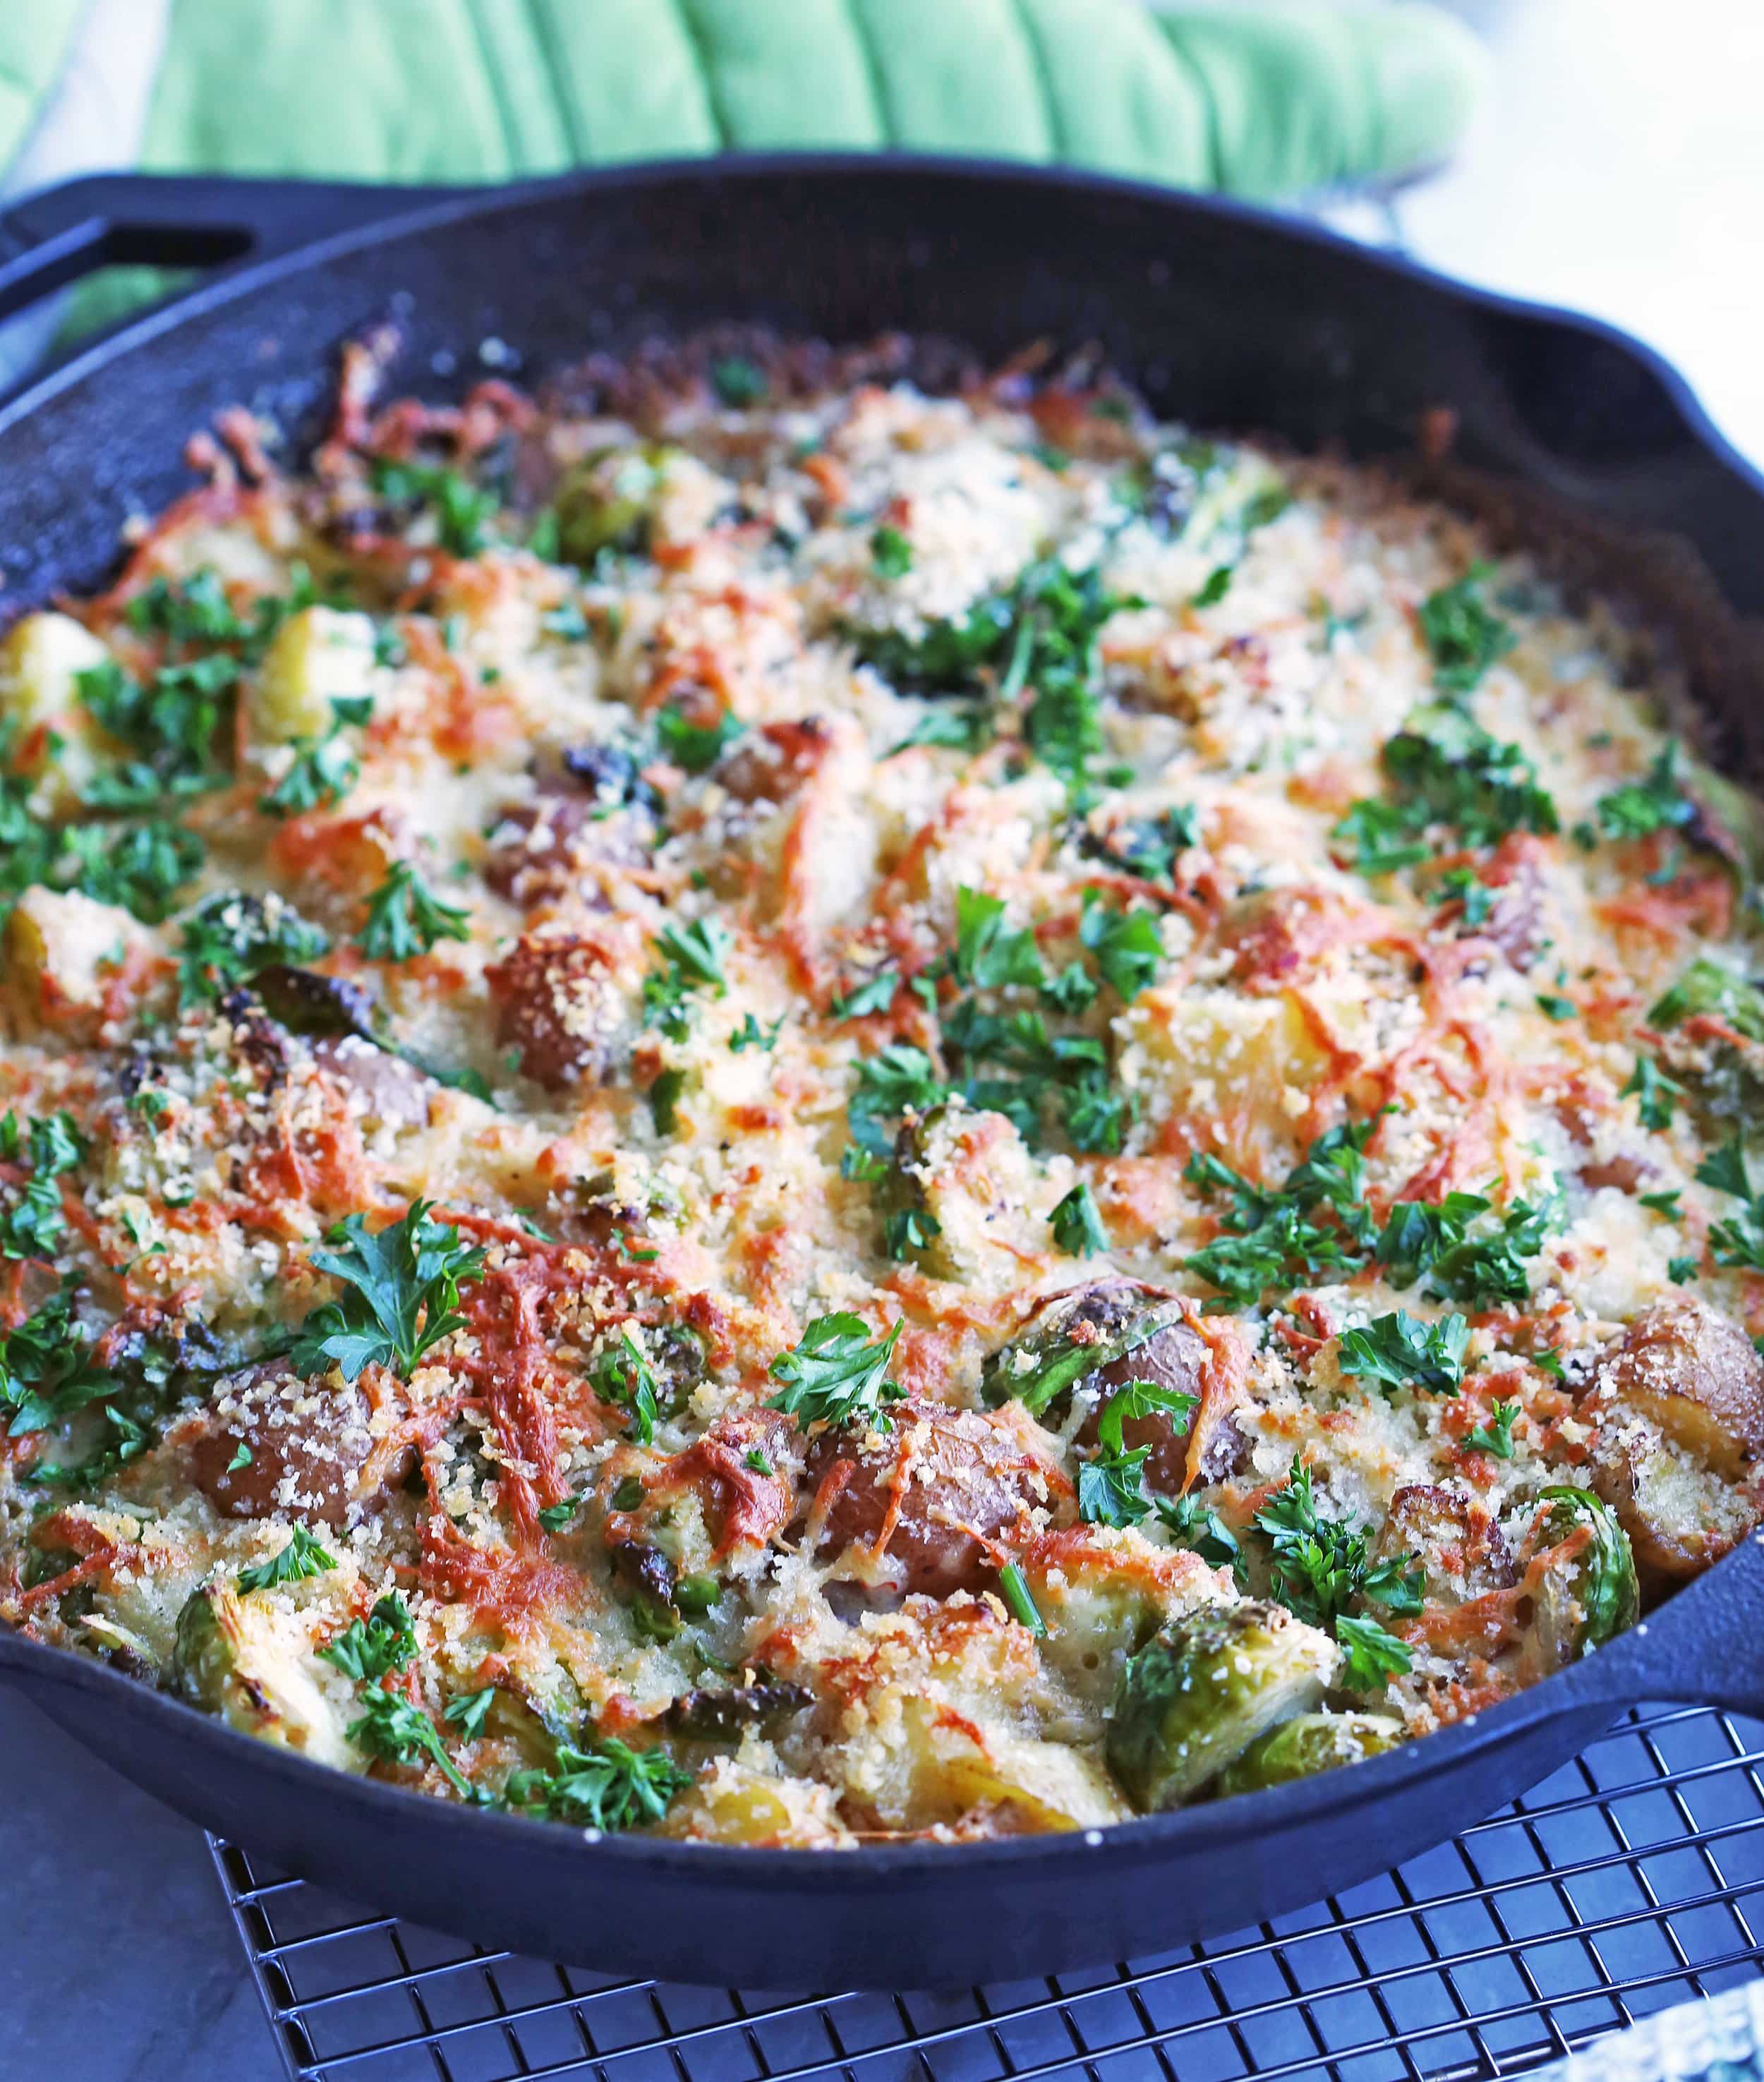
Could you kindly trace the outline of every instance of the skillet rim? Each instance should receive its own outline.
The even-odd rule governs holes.
[[[852,1877],[937,1876],[959,1855],[961,1870],[1001,1872],[1113,1848],[1136,1865],[1216,1844],[1226,1849],[1410,1789],[1415,1781],[1504,1746],[1531,1726],[1576,1710],[1615,1712],[1650,1695],[1644,1640],[1670,1608],[1691,1603],[1670,1630],[1681,1649],[1694,1648],[1700,1608],[1747,1595],[1764,1608],[1764,1533],[1759,1533],[1678,1591],[1647,1621],[1584,1660],[1486,1710],[1353,1766],[1247,1795],[1180,1808],[1097,1828],[960,1843],[912,1842],[862,1846],[846,1853],[672,1840],[639,1832],[610,1835],[547,1823],[547,1838],[534,1839],[531,1818],[469,1807],[390,1781],[341,1772],[254,1739],[95,1659],[35,1641],[0,1623],[0,1676],[91,1695],[166,1728],[183,1726],[187,1751],[214,1741],[261,1772],[389,1821],[426,1814],[433,1827],[491,1831],[461,1839],[562,1854],[567,1836],[576,1857],[591,1853],[703,1882],[715,1876],[838,1892]],[[419,204],[225,272],[104,335],[0,402],[0,436],[137,348],[260,292],[271,292],[337,258],[424,235],[457,222],[559,200],[685,183],[706,188],[839,177],[949,180],[966,185],[1132,201],[1184,218],[1224,221],[1277,246],[1320,250],[1375,276],[1406,281],[1460,308],[1496,314],[1616,350],[1654,381],[1685,437],[1746,489],[1764,499],[1764,474],[1742,457],[1710,418],[1688,381],[1660,352],[1604,319],[1468,284],[1412,259],[1259,206],[1103,173],[975,158],[909,154],[805,152],[633,162]],[[214,187],[248,192],[255,183],[216,179]],[[1716,1696],[1724,1688],[1705,1671],[1697,1680]],[[714,1861],[739,1850],[739,1868]],[[1669,1689],[1688,1696],[1682,1678]]]

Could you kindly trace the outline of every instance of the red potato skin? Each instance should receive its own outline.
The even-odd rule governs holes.
[[[251,1519],[289,1514],[310,1524],[343,1530],[353,1511],[373,1502],[405,1476],[415,1458],[409,1446],[384,1452],[369,1428],[371,1401],[361,1383],[352,1388],[303,1382],[288,1368],[272,1365],[243,1380],[219,1399],[234,1406],[205,1410],[189,1446],[191,1477],[224,1516]],[[234,1467],[242,1446],[250,1452],[249,1462]],[[282,1494],[288,1477],[295,1482],[290,1498]]]
[[[815,1487],[808,1524],[824,1555],[857,1546],[892,1564],[901,1590],[940,1597],[991,1587],[1005,1549],[1019,1544],[1038,1528],[1038,1511],[1059,1502],[1069,1486],[1049,1456],[1031,1440],[1033,1423],[1019,1413],[956,1410],[928,1403],[902,1403],[891,1410],[892,1431],[871,1439],[825,1433],[810,1448],[808,1473]]]
[[[551,929],[524,934],[505,959],[487,968],[485,976],[496,1006],[498,1047],[518,1051],[521,1073],[549,1090],[559,1090],[600,1075],[610,1060],[609,1039],[598,1030],[593,1004],[609,980],[614,957],[605,941],[586,930]]]

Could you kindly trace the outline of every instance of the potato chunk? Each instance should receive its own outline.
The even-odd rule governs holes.
[[[96,770],[95,728],[78,696],[78,674],[104,665],[110,655],[105,646],[80,623],[65,615],[45,611],[23,617],[0,642],[0,719],[13,733],[13,753],[25,771],[45,781],[57,809],[70,807]]]
[[[1764,1363],[1738,1325],[1698,1301],[1687,1298],[1656,1304],[1637,1317],[1605,1364],[1580,1412],[1597,1427],[1591,1453],[1594,1489],[1613,1507],[1644,1570],[1675,1578],[1693,1575],[1729,1549],[1758,1521],[1757,1505],[1744,1485],[1764,1449]]]
[[[284,744],[300,739],[322,739],[329,732],[335,720],[332,701],[371,693],[374,666],[374,630],[371,618],[364,613],[312,605],[289,616],[277,632],[246,696],[247,716],[252,740],[259,744]]]

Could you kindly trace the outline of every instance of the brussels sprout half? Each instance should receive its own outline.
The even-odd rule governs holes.
[[[1402,1724],[1390,1716],[1347,1713],[1302,1713],[1278,1726],[1255,1742],[1219,1775],[1212,1790],[1218,1797],[1272,1787],[1360,1761],[1391,1748],[1405,1739]]]
[[[170,1675],[173,1688],[195,1706],[217,1716],[236,1730],[344,1770],[361,1771],[363,1762],[344,1738],[341,1722],[295,1649],[281,1637],[274,1612],[238,1595],[229,1583],[210,1583],[195,1590],[179,1612]]]
[[[636,453],[608,451],[589,457],[571,471],[559,487],[554,501],[560,554],[570,563],[587,567],[603,550],[635,551],[645,548],[654,504],[669,461],[681,451],[653,444]]]
[[[1116,1698],[1106,1745],[1107,1762],[1140,1811],[1158,1811],[1180,1805],[1214,1778],[1273,1726],[1317,1706],[1340,1658],[1327,1636],[1271,1603],[1249,1602],[1201,1612],[1170,1622],[1126,1665]]]
[[[1538,1553],[1565,1541],[1580,1527],[1589,1528],[1592,1537],[1566,1565],[1547,1572],[1536,1595],[1535,1632],[1547,1668],[1555,1670],[1592,1651],[1632,1625],[1639,1615],[1639,1587],[1631,1543],[1609,1505],[1586,1490],[1571,1486],[1551,1486],[1541,1491],[1540,1502],[1546,1507],[1534,1526],[1533,1549]]]
[[[1015,1398],[1030,1414],[1039,1415],[1077,1383],[1149,1342],[1159,1331],[1186,1319],[1183,1302],[1121,1279],[1060,1296],[1040,1310],[1023,1335],[988,1357],[982,1370],[982,1391],[988,1403],[995,1407]]]

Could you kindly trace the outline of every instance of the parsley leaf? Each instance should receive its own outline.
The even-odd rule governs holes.
[[[1142,1380],[1131,1381],[1109,1396],[1099,1417],[1097,1432],[1099,1442],[1105,1452],[1119,1456],[1126,1452],[1124,1423],[1162,1412],[1179,1421],[1187,1420],[1198,1404],[1198,1397],[1185,1391],[1172,1389],[1154,1382]]]
[[[691,722],[677,703],[669,703],[658,711],[656,720],[658,745],[663,757],[689,773],[703,773],[715,764],[730,744],[743,734],[744,727],[732,714],[719,712],[713,724],[707,726]]]
[[[669,924],[656,935],[655,944],[666,962],[665,970],[646,977],[644,986],[646,1020],[676,1040],[684,1039],[689,1029],[686,997],[687,992],[707,987],[720,997],[728,986],[723,963],[734,944],[733,935],[713,917],[708,916],[685,925]]]
[[[1049,1220],[1057,1246],[1069,1256],[1080,1257],[1106,1251],[1108,1243],[1089,1184],[1081,1182],[1058,1202],[1050,1212]]]
[[[1087,891],[1080,931],[1082,943],[1095,955],[1104,978],[1127,1003],[1151,983],[1165,955],[1155,914],[1147,908],[1116,912],[1096,891]]]
[[[1295,1456],[1285,1484],[1271,1495],[1255,1515],[1253,1525],[1269,1541],[1273,1595],[1301,1617],[1325,1629],[1335,1626],[1353,1599],[1365,1597],[1401,1614],[1420,1612],[1423,1578],[1412,1554],[1374,1564],[1369,1561],[1366,1537],[1344,1522],[1318,1516],[1310,1469]]]
[[[478,556],[488,544],[488,525],[501,504],[494,491],[477,486],[455,469],[416,461],[375,458],[371,467],[373,487],[395,505],[424,507],[433,512],[441,546],[455,557],[469,558]]]
[[[1764,1207],[1753,1194],[1741,1139],[1737,1131],[1731,1139],[1702,1161],[1694,1175],[1699,1182],[1743,1201],[1741,1212],[1711,1227],[1708,1242],[1717,1265],[1764,1272]]]
[[[1006,908],[1002,900],[964,886],[956,891],[957,942],[952,963],[957,978],[982,990],[1000,989],[1013,986],[1036,988],[1045,981],[1045,972],[1032,929],[1006,933],[1002,929]]]
[[[429,952],[441,938],[466,942],[471,936],[469,911],[447,904],[433,892],[411,862],[402,859],[390,863],[384,880],[369,898],[366,920],[355,944],[370,959],[403,962]]]
[[[489,1711],[495,1701],[497,1688],[493,1683],[471,1693],[460,1694],[451,1699],[443,1711],[443,1717],[458,1729],[463,1739],[475,1741],[482,1734]]]
[[[402,1671],[415,1657],[418,1647],[410,1612],[395,1591],[377,1600],[366,1622],[357,1618],[319,1652],[320,1658],[357,1681],[381,1677],[391,1671]]]
[[[0,1335],[0,1406],[11,1413],[8,1435],[17,1437],[42,1430],[112,1390],[112,1372],[95,1363],[94,1340],[72,1314],[78,1281],[70,1278],[25,1320]]]
[[[1492,845],[1516,829],[1553,834],[1559,827],[1555,802],[1538,785],[1535,768],[1517,746],[1496,740],[1457,706],[1443,703],[1423,706],[1412,712],[1401,731],[1386,742],[1380,760],[1398,791],[1399,806],[1416,829],[1435,822],[1454,826],[1470,846]]]
[[[652,1443],[661,1396],[660,1383],[644,1350],[628,1329],[621,1328],[615,1340],[605,1348],[597,1359],[589,1376],[597,1394],[630,1410],[632,1435],[644,1445]]]
[[[854,985],[849,992],[834,997],[829,1007],[833,1018],[845,1019],[887,1012],[891,1007],[899,986],[898,972],[888,967]]]
[[[612,1833],[661,1820],[675,1798],[692,1783],[691,1774],[677,1766],[666,1751],[658,1747],[637,1751],[609,1736],[584,1750],[568,1743],[559,1743],[553,1771],[524,1770],[510,1775],[504,1794],[509,1805],[537,1808],[551,1818]]]
[[[1352,849],[1349,864],[1367,877],[1380,876],[1420,864],[1429,858],[1432,849],[1416,837],[1413,820],[1403,809],[1377,799],[1357,799],[1332,828],[1331,837],[1344,851]]]
[[[273,893],[260,897],[222,891],[209,897],[181,920],[179,971],[180,1002],[185,1006],[222,997],[258,971],[275,966],[299,967],[324,955],[329,945],[327,936]]]
[[[1338,1342],[1338,1363],[1341,1372],[1390,1388],[1414,1387],[1447,1396],[1455,1396],[1462,1380],[1462,1359],[1470,1331],[1466,1317],[1454,1313],[1437,1321],[1420,1321],[1400,1310],[1373,1319],[1365,1327],[1343,1330]]]
[[[1345,1684],[1357,1690],[1382,1688],[1391,1677],[1407,1673],[1413,1666],[1408,1647],[1373,1619],[1343,1614],[1336,1621],[1336,1638],[1347,1654],[1342,1679]]]
[[[346,1283],[346,1293],[308,1315],[291,1349],[296,1366],[309,1374],[334,1363],[352,1384],[369,1363],[385,1364],[407,1379],[426,1352],[465,1323],[458,1309],[460,1282],[478,1277],[484,1262],[483,1250],[462,1246],[457,1228],[428,1219],[432,1203],[418,1199],[402,1220],[374,1233],[361,1213],[352,1214],[328,1232],[327,1241],[343,1249],[310,1253],[310,1264]]]
[[[902,577],[914,567],[914,548],[909,538],[897,528],[888,525],[877,526],[869,538],[873,565],[879,575],[890,580]]]
[[[1489,667],[1513,648],[1517,640],[1510,627],[1488,609],[1481,597],[1481,584],[1491,574],[1489,567],[1479,562],[1458,581],[1437,589],[1425,599],[1417,613],[1420,630],[1433,661],[1435,684],[1457,694],[1473,691]]]
[[[1664,1073],[1651,1058],[1638,1056],[1628,1081],[1621,1088],[1620,1096],[1636,1096],[1640,1124],[1652,1131],[1663,1131],[1671,1125],[1676,1101],[1683,1096],[1683,1087]]]
[[[797,1344],[771,1361],[769,1371],[784,1386],[766,1406],[787,1413],[802,1424],[842,1425],[864,1416],[881,1430],[889,1427],[881,1406],[903,1397],[905,1392],[886,1376],[903,1324],[899,1320],[886,1334],[871,1342],[867,1325],[857,1316],[841,1312],[812,1319]]]
[[[1081,1521],[1117,1528],[1137,1524],[1149,1515],[1153,1506],[1143,1491],[1143,1469],[1151,1450],[1148,1447],[1128,1453],[1099,1456],[1079,1464],[1076,1497]]]
[[[1247,1582],[1247,1571],[1239,1541],[1216,1509],[1196,1494],[1169,1498],[1159,1495],[1152,1499],[1159,1520],[1180,1545],[1199,1554],[1211,1567],[1230,1567],[1240,1587]]]
[[[1484,1452],[1502,1460],[1511,1460],[1513,1452],[1513,1430],[1520,1410],[1520,1403],[1516,1400],[1496,1400],[1492,1406],[1491,1424],[1475,1426],[1463,1434],[1464,1446]]]
[[[70,1114],[58,1111],[32,1119],[25,1128],[16,1114],[9,1111],[0,1122],[0,1156],[15,1162],[27,1158],[31,1174],[0,1218],[0,1253],[11,1258],[49,1259],[65,1236],[67,1227],[61,1191],[53,1180],[76,1168],[86,1153],[86,1144]]]
[[[307,1579],[337,1566],[335,1559],[305,1525],[295,1524],[289,1540],[265,1562],[238,1573],[235,1587],[242,1595],[293,1582]]]
[[[460,1797],[474,1801],[475,1791],[446,1753],[439,1733],[428,1714],[399,1695],[378,1688],[370,1688],[360,1694],[361,1716],[345,1730],[347,1738],[372,1755],[409,1765],[417,1765],[425,1759],[436,1764]]]
[[[1669,740],[1642,781],[1625,783],[1600,797],[1594,808],[1598,826],[1606,838],[1621,841],[1644,837],[1658,830],[1682,828],[1697,820],[1697,804],[1683,791],[1679,773],[1680,751],[1677,741]]]

